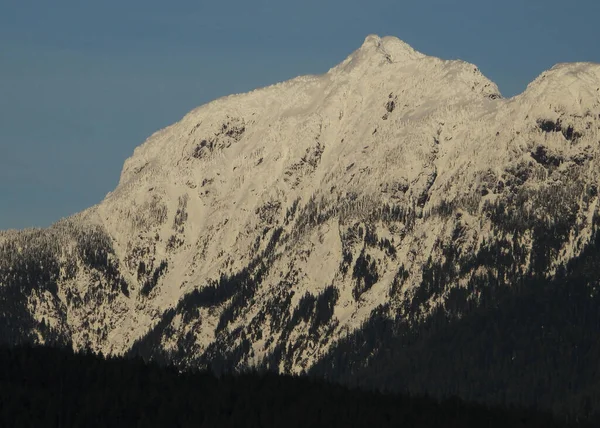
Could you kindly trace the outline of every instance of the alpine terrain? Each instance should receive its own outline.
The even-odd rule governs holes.
[[[193,110],[177,123],[155,133],[125,161],[118,187],[99,204],[45,229],[0,232],[0,342],[6,344],[35,343],[61,345],[114,355],[136,355],[185,368],[210,367],[218,372],[254,368],[285,373],[308,373],[352,384],[502,402],[518,402],[556,408],[590,411],[600,403],[598,368],[600,319],[600,203],[600,65],[587,63],[560,64],[536,78],[522,94],[506,100],[474,64],[425,56],[396,38],[369,36],[361,47],[324,75],[302,77],[244,94],[225,97]]]

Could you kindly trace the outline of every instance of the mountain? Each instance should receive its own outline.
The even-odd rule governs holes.
[[[358,50],[323,76],[305,76],[245,94],[225,97],[193,110],[177,123],[152,135],[125,163],[118,186],[101,203],[48,228],[0,233],[0,342],[56,344],[116,355],[130,354],[185,367],[211,367],[218,371],[254,367],[285,373],[308,372],[347,382],[357,382],[421,392],[439,385],[439,394],[474,395],[500,401],[554,406],[558,394],[568,394],[564,410],[600,403],[595,336],[600,328],[598,285],[598,190],[600,171],[600,64],[559,64],[535,79],[522,94],[506,100],[475,65],[425,56],[396,38],[369,36]],[[479,380],[507,371],[515,389],[540,383],[550,370],[556,370],[551,397],[531,390],[527,396],[507,393],[507,385]],[[564,363],[580,355],[577,378]],[[549,371],[526,376],[537,363]]]

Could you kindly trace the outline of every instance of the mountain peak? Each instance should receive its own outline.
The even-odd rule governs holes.
[[[540,74],[529,86],[532,87],[543,85],[544,83],[551,82],[552,86],[559,86],[568,87],[575,86],[580,87],[585,87],[589,89],[596,89],[600,82],[600,64],[587,62],[576,62],[574,63],[559,63],[555,65],[550,69]]]
[[[374,34],[370,34],[365,39],[361,46],[355,51],[347,57],[345,61],[332,69],[339,70],[350,71],[357,67],[389,64],[417,60],[427,56],[415,50],[408,44],[395,37],[387,36],[382,38]]]
[[[542,73],[532,82],[528,85],[526,91],[518,97],[532,105],[543,106],[557,112],[569,111],[573,114],[579,116],[586,116],[596,107],[600,105],[600,64],[584,62],[557,64],[550,69]]]
[[[381,37],[380,37],[376,34],[371,34],[367,35],[361,47],[361,48],[372,45],[379,46],[381,43]]]
[[[398,62],[409,59],[417,59],[425,57],[422,53],[418,52],[408,44],[396,37],[390,36],[380,37],[374,34],[370,34],[365,39],[363,43],[357,52],[364,54],[370,53],[383,56],[390,62]]]

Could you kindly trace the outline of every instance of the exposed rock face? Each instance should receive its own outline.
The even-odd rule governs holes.
[[[477,280],[484,277],[509,283],[518,276],[553,277],[559,267],[581,253],[596,232],[600,170],[600,65],[591,64],[563,64],[546,71],[519,96],[502,100],[496,85],[484,77],[474,65],[424,56],[396,38],[369,36],[359,49],[324,75],[302,77],[252,92],[220,99],[194,110],[177,123],[152,135],[125,163],[118,187],[102,203],[44,230],[0,233],[0,341],[58,342],[109,353],[133,352],[187,366],[210,364],[231,368],[262,366],[284,372],[301,372],[313,366],[342,338],[376,315],[418,324],[438,308],[445,308],[459,318],[469,305],[476,305],[485,285]]]

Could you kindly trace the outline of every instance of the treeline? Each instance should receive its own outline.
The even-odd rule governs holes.
[[[512,407],[489,407],[467,403],[454,399],[438,402],[428,398],[360,391],[308,378],[255,373],[217,377],[207,372],[180,373],[174,368],[148,364],[139,359],[106,358],[89,354],[75,354],[67,349],[21,347],[13,349],[0,348],[0,426],[13,427],[155,427],[374,427],[542,427],[546,428],[565,426],[550,415],[528,409]],[[580,422],[568,426],[594,426]]]

